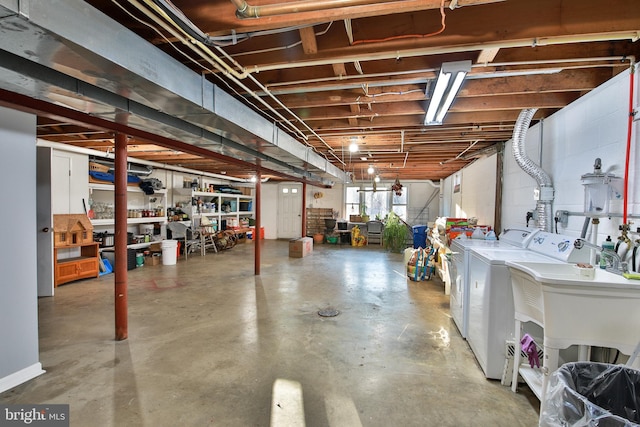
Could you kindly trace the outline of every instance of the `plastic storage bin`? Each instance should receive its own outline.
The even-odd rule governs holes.
[[[414,249],[421,248],[426,248],[426,235],[427,225],[414,225],[413,228],[413,245]]]
[[[544,405],[540,418],[540,426],[596,426],[619,427],[640,427],[640,371],[626,366],[592,362],[576,362],[563,365],[551,375]]]

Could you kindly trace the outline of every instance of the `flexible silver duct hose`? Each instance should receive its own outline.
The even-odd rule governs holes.
[[[521,111],[514,127],[512,147],[514,156],[517,163],[524,171],[535,179],[540,188],[540,192],[541,196],[536,205],[538,228],[549,232],[553,232],[553,216],[551,207],[551,203],[553,199],[553,188],[551,179],[544,170],[527,156],[524,148],[526,133],[537,108],[525,109]]]

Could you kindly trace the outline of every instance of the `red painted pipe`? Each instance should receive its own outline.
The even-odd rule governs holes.
[[[255,275],[260,276],[261,241],[261,172],[259,168],[256,173],[255,196],[255,228],[253,234],[255,265],[254,272],[255,270]]]
[[[623,206],[623,224],[627,224],[628,206],[628,191],[629,173],[630,157],[632,134],[634,114],[633,102],[634,96],[634,86],[635,66],[632,62],[630,69],[630,79],[629,102],[628,127],[626,153],[625,166],[624,183]]]
[[[115,274],[115,339],[119,341],[124,340],[128,338],[128,310],[127,301],[128,275],[127,266],[128,262],[127,251],[128,238],[127,235],[127,142],[128,138],[126,134],[117,133],[115,139],[115,191],[114,197],[115,201],[114,205],[115,211],[115,257],[116,261],[114,270]]]

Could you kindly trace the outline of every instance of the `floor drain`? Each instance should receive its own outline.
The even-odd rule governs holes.
[[[322,317],[334,317],[338,315],[339,313],[339,311],[333,308],[327,308],[319,311],[318,314]]]

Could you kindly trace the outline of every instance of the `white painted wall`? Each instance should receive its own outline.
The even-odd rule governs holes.
[[[0,210],[0,223],[7,225],[2,230],[4,244],[0,246],[0,324],[4,325],[0,329],[0,392],[10,389],[44,372],[39,361],[38,338],[36,235],[36,116],[0,107],[0,182],[4,182],[0,189],[0,198],[10,204],[8,208]]]
[[[429,180],[422,180],[420,181],[405,181],[401,182],[407,192],[407,222],[411,225],[426,225],[430,222],[434,221],[439,216],[440,204],[440,186]]]
[[[445,205],[444,216],[460,218],[466,218],[477,217],[479,225],[485,225],[494,226],[495,206],[495,192],[497,155],[494,154],[485,158],[477,160],[456,173],[446,178],[443,187]],[[456,184],[460,185],[460,191],[456,192]]]
[[[592,172],[595,158],[602,158],[603,171],[609,170],[620,177],[624,177],[629,94],[629,72],[623,72],[542,122],[533,126],[527,134],[526,144],[527,154],[535,161],[541,159],[541,166],[551,177],[555,190],[553,212],[561,210],[581,213],[584,209],[584,188],[580,176]],[[535,208],[533,193],[536,181],[518,167],[512,153],[511,144],[506,144],[504,168],[503,226],[526,225],[526,211]],[[640,187],[637,182],[640,151],[632,149],[630,168],[628,213],[640,214]],[[621,218],[602,218],[600,222],[597,239],[599,245],[609,234],[614,238],[619,234],[618,227],[622,222]],[[576,237],[580,236],[585,216],[570,216],[567,228],[559,227],[558,232]],[[611,213],[622,213],[622,200],[611,204]],[[640,141],[640,135],[635,128],[632,137],[632,147],[637,147]],[[638,89],[636,84],[635,105],[637,110]],[[636,71],[636,83],[639,76]]]
[[[307,186],[306,203],[307,201],[306,208],[330,208],[338,212],[339,214],[338,218],[345,218],[344,209],[345,202],[344,199],[344,185],[340,184],[336,184],[331,188],[324,188],[312,186]],[[313,197],[315,193],[322,193],[322,197],[317,199]]]
[[[408,211],[416,214],[420,212],[428,213],[428,218],[420,216],[416,223],[425,224],[429,221],[434,221],[438,215],[440,208],[439,185],[429,181],[402,181],[404,188],[408,193]],[[307,186],[306,197],[306,208],[331,208],[339,212],[338,218],[348,219],[348,214],[344,213],[345,205],[345,184],[337,184],[330,188],[323,188],[312,186]],[[262,187],[262,209],[261,214],[262,225],[265,229],[265,239],[277,239],[277,207],[278,183],[264,183]],[[390,187],[393,183],[381,183],[380,187]],[[322,192],[322,197],[314,199],[314,193]],[[437,192],[428,205],[425,205],[434,192]],[[412,221],[413,217],[408,219]]]
[[[584,189],[581,179],[582,175],[592,172],[595,158],[602,158],[603,170],[609,170],[620,177],[624,177],[627,130],[629,87],[629,72],[623,72],[540,123],[537,123],[528,130],[525,146],[527,155],[548,173],[554,184],[555,196],[552,211],[567,210],[571,212],[582,212],[584,208]],[[454,174],[443,181],[443,203],[442,216],[477,216],[482,223],[489,211],[482,205],[494,196],[495,158],[480,159],[462,171],[462,192],[458,195],[453,193]],[[537,186],[535,180],[522,170],[515,161],[510,140],[505,144],[502,210],[502,227],[526,226],[526,212],[535,209],[534,190]],[[640,186],[638,182],[638,172],[640,161],[640,150],[634,149],[640,145],[640,134],[637,130],[638,121],[633,126],[630,163],[628,214],[640,215]],[[618,226],[623,222],[620,217],[600,219],[597,238],[598,245],[610,234],[614,239],[619,235]],[[558,232],[575,237],[580,236],[586,216],[570,216],[567,228],[559,226]],[[622,214],[622,200],[612,203],[610,212]],[[638,110],[639,89],[636,83],[634,109]],[[485,174],[494,173],[493,178],[483,178]],[[591,238],[590,228],[586,238]],[[537,226],[533,221],[528,225]],[[636,82],[639,77],[636,71]]]

